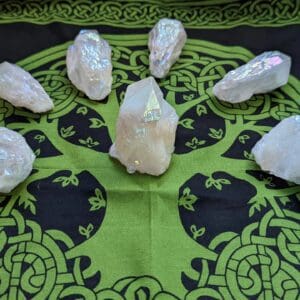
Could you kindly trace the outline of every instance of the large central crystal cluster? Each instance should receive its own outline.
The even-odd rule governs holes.
[[[153,175],[159,175],[165,172],[169,165],[174,148],[175,135],[178,121],[178,117],[174,108],[169,105],[163,98],[162,92],[153,77],[149,77],[139,81],[128,86],[123,104],[121,106],[117,122],[116,139],[109,152],[111,156],[120,160],[120,162],[126,166],[129,173],[133,173],[136,171]]]
[[[9,129],[0,126],[0,193],[7,193],[16,187],[16,186],[27,178],[32,170],[33,163],[35,159],[35,156],[31,149],[28,145],[24,138],[18,133]]]
[[[177,20],[164,18],[159,21],[149,33],[149,38],[148,45],[150,52],[150,69],[151,73],[154,77],[161,78],[165,77],[168,73],[171,67],[176,61],[180,55],[187,38],[187,36],[183,26],[181,22]]]
[[[0,64],[0,97],[10,102],[13,106],[26,108],[36,113],[41,113],[46,112],[53,109],[54,105],[52,101],[39,82],[31,76],[32,75],[20,67],[16,65],[12,64],[8,62],[4,62]]]
[[[252,151],[256,161],[261,167],[264,170],[284,179],[300,184],[300,161],[299,157],[300,149],[300,115],[296,116],[293,116],[283,120],[268,133],[264,135],[262,139],[257,142]]]
[[[247,64],[243,65],[236,69],[231,71],[225,75],[225,77],[214,86],[213,91],[214,95],[221,100],[227,101],[233,103],[238,103],[250,99],[252,95],[256,94],[269,92],[287,83],[290,71],[291,63],[290,57],[278,51],[271,51],[269,52],[265,52],[251,60]]]
[[[96,30],[82,30],[75,39],[74,44],[69,47],[67,53],[67,68],[68,76],[74,85],[88,96],[92,100],[102,100],[111,92],[112,76],[111,49],[107,41],[100,37],[100,36]]]

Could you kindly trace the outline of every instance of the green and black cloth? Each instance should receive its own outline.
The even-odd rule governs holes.
[[[23,135],[37,156],[32,175],[9,195],[2,195],[0,199],[0,299],[124,299],[128,300],[223,299],[299,299],[300,279],[300,187],[263,172],[254,161],[250,151],[256,142],[282,119],[300,112],[300,1],[233,0],[193,1],[98,1],[80,0],[28,1],[8,0],[0,2],[0,62],[6,60],[19,65],[32,74],[43,86],[55,103],[55,109],[46,115],[34,114],[24,109],[14,107],[4,100],[0,100],[0,125],[17,131]],[[166,100],[175,108],[180,118],[176,138],[175,152],[169,169],[163,176],[155,177],[138,174],[130,175],[119,162],[110,158],[107,152],[115,137],[115,125],[120,105],[128,85],[149,75],[147,39],[149,30],[163,17],[176,18],[184,24],[188,38],[182,54],[166,78],[158,81]],[[67,48],[81,29],[97,29],[113,48],[113,90],[104,102],[91,101],[74,87],[67,77],[65,59]],[[245,63],[255,56],[267,50],[280,50],[292,57],[292,69],[288,84],[268,94],[256,95],[248,101],[235,105],[218,101],[212,94],[212,88],[228,71]]]

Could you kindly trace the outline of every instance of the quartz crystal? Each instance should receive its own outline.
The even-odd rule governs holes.
[[[16,132],[6,128],[0,126],[0,193],[8,193],[28,177],[32,170],[33,163],[35,159],[35,156],[31,149],[28,145],[26,141],[23,136]]]
[[[150,69],[151,73],[154,77],[161,78],[165,77],[168,73],[171,67],[176,61],[180,55],[183,47],[186,41],[187,36],[183,26],[181,22],[177,20],[164,18],[159,21],[149,33],[149,38],[148,45],[150,52]]]
[[[81,30],[75,39],[74,44],[69,47],[67,53],[67,60],[66,58],[68,77],[76,87],[83,92],[92,100],[102,100],[109,95],[111,91],[112,81],[111,47],[107,41],[100,37],[97,30]]]
[[[213,94],[221,100],[236,103],[250,99],[255,94],[264,93],[269,92],[287,83],[291,65],[291,58],[288,56],[278,51],[272,51],[268,52],[265,52],[251,60],[246,64],[239,67],[238,68],[227,73],[224,78],[215,85],[213,89]]]
[[[300,160],[299,156],[300,150],[300,115],[295,116],[283,120],[268,133],[263,136],[257,143],[252,150],[254,156],[256,161],[263,170],[267,171],[276,176],[295,183],[300,184]]]
[[[163,98],[162,92],[153,77],[149,77],[139,81],[128,86],[123,104],[121,105],[116,130],[116,139],[109,152],[112,157],[119,159],[122,164],[126,166],[129,173],[133,173],[137,171],[157,176],[165,172],[169,165],[174,148],[175,135],[178,121],[178,117],[174,108],[169,105]]]
[[[0,97],[10,102],[13,106],[26,108],[36,113],[42,113],[51,110],[54,106],[52,101],[38,81],[32,77],[29,73],[18,66],[7,62],[0,63]]]

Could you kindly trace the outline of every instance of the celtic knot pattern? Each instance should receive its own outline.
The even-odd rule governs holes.
[[[160,299],[167,296],[171,300],[177,300],[180,299],[170,293],[164,291],[162,286],[158,280],[149,276],[124,278],[118,281],[110,288],[97,288],[100,278],[100,272],[92,273],[89,271],[90,263],[88,257],[77,257],[70,259],[69,254],[74,246],[73,242],[66,234],[61,231],[53,230],[42,231],[38,223],[31,220],[25,220],[21,214],[15,209],[8,213],[5,208],[0,208],[0,253],[1,257],[0,262],[0,297],[5,297],[9,299],[32,299],[33,297],[39,299],[62,299],[66,297],[84,297],[84,299],[133,299],[138,291],[147,289],[148,293],[145,292],[139,293],[139,297],[150,295],[151,299]],[[88,263],[88,267],[83,268],[82,266]]]
[[[258,95],[243,103],[233,105],[219,101],[211,94],[212,87],[227,71],[244,63],[253,57],[252,53],[240,47],[225,47],[209,42],[189,39],[180,58],[165,79],[158,82],[167,101],[175,107],[180,117],[174,154],[168,175],[157,179],[158,184],[152,184],[148,177],[129,177],[118,163],[108,158],[108,150],[112,142],[118,110],[128,84],[149,76],[147,39],[146,35],[105,35],[113,49],[113,89],[105,104],[90,101],[70,83],[66,74],[65,55],[69,42],[53,47],[20,61],[18,64],[30,72],[43,86],[55,103],[55,109],[47,115],[34,114],[0,100],[0,124],[18,131],[27,138],[37,157],[32,175],[10,195],[0,198],[0,297],[19,298],[53,298],[76,297],[88,299],[183,299],[196,299],[200,297],[216,299],[279,298],[296,298],[299,285],[299,215],[296,211],[300,192],[299,187],[261,172],[251,156],[251,149],[256,141],[283,118],[299,113],[299,80],[291,76],[285,86],[266,95]],[[175,248],[180,243],[187,244],[186,252],[176,251],[169,257],[164,257],[174,269],[171,277],[160,277],[160,272],[146,275],[127,273],[128,259],[120,260],[121,266],[111,263],[124,256],[123,245],[127,247],[125,253],[133,253],[137,243],[148,246],[149,236],[140,229],[141,222],[134,217],[149,212],[149,203],[154,203],[162,214],[164,224],[172,224],[172,235],[167,226],[161,226],[160,216],[152,215],[150,233],[158,247],[173,242]],[[165,192],[164,186],[173,186],[168,199],[168,205],[151,197]],[[65,0],[59,7],[61,15],[80,11],[70,9]],[[32,12],[30,6],[35,1],[29,1],[25,13],[47,14],[47,10],[37,8]],[[153,263],[151,257],[133,257],[136,264]],[[107,2],[105,10],[110,17],[120,12]],[[95,6],[84,6],[84,0],[80,2],[83,14],[88,15]],[[232,222],[232,208],[238,208],[237,222]],[[221,200],[231,209],[219,210]],[[58,2],[45,2],[55,11]],[[76,216],[81,216],[85,223],[77,223]],[[130,217],[134,226],[124,226],[128,221]],[[164,291],[167,286],[176,287],[170,292]],[[179,186],[178,204],[174,201]],[[127,17],[135,18],[139,11],[131,14]],[[155,237],[154,228],[161,230]],[[123,193],[131,187],[133,193]],[[143,190],[150,190],[143,200],[144,196]],[[174,276],[179,280],[175,283],[171,282]],[[211,214],[200,215],[212,209]],[[174,250],[170,247],[164,255]],[[13,13],[19,12],[17,6]],[[190,260],[192,268],[187,267]]]
[[[13,1],[8,0],[0,2],[0,11],[1,23],[19,22],[30,22],[38,24],[46,24],[52,22],[61,22],[79,25],[98,25],[102,24],[121,27],[138,28],[152,27],[156,21],[163,17],[174,18],[181,20],[187,28],[228,28],[241,25],[262,26],[278,26],[299,23],[300,9],[298,1],[271,1],[259,0],[238,2],[240,1],[227,1],[217,0],[201,3],[201,1],[193,3],[190,2],[188,7],[185,3],[163,2],[156,0],[147,3],[147,1],[99,1],[83,0],[77,1],[65,0],[27,1],[15,0]]]
[[[270,199],[271,210],[263,216],[260,222],[253,223],[245,227],[240,236],[232,232],[225,232],[217,236],[209,245],[209,249],[216,251],[218,255],[215,261],[211,261],[203,259],[194,259],[193,264],[195,270],[199,272],[199,278],[192,278],[185,274],[183,276],[187,288],[189,289],[191,281],[198,286],[187,294],[186,299],[197,299],[200,297],[208,297],[211,299],[248,299],[252,297],[264,299],[295,299],[299,296],[300,282],[299,278],[300,274],[296,267],[300,265],[300,252],[298,247],[294,247],[300,242],[299,227],[300,214],[296,214],[288,209],[280,209],[274,199]],[[220,246],[222,250],[217,250]],[[208,285],[212,287],[207,288]]]
[[[87,288],[81,285],[87,277],[80,263],[83,258],[77,257],[67,264],[66,253],[58,246],[58,242],[63,243],[65,249],[71,249],[74,245],[71,239],[62,232],[53,230],[43,232],[37,223],[29,220],[25,220],[18,211],[14,209],[9,213],[5,212],[5,208],[0,210],[0,221],[1,225],[0,236],[0,251],[2,259],[0,261],[0,274],[1,282],[0,297],[6,295],[9,299],[31,298],[34,296],[38,298],[45,299],[50,295],[56,299],[69,295],[70,285],[79,294],[86,295],[87,291],[91,293]],[[98,278],[100,274],[92,274]]]

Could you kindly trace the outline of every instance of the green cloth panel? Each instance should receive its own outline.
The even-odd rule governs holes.
[[[257,38],[262,40],[259,31],[269,27],[276,27],[272,33],[287,47],[294,42],[285,38],[299,23],[299,1],[135,1],[64,1],[0,1],[0,36],[15,29],[16,37],[7,36],[8,41],[19,38],[25,43],[34,44],[30,55],[24,55],[27,45],[10,50],[1,45],[0,60],[9,60],[13,57],[23,57],[15,62],[31,73],[43,86],[55,103],[55,109],[47,114],[41,115],[17,108],[0,99],[0,125],[16,130],[24,136],[37,156],[32,174],[10,194],[0,196],[0,299],[124,299],[128,300],[221,299],[298,299],[300,287],[300,186],[280,179],[261,171],[253,159],[251,149],[257,140],[281,120],[300,112],[300,95],[299,70],[294,72],[285,86],[270,93],[254,96],[248,101],[234,105],[217,100],[212,94],[212,86],[229,71],[250,60],[255,55],[250,50],[231,42],[231,31],[228,32],[229,45],[196,38],[205,28],[211,36],[227,28],[248,25],[237,29],[241,37],[257,29]],[[109,157],[108,150],[115,137],[115,125],[120,105],[128,85],[149,75],[148,65],[147,32],[160,17],[178,17],[185,24],[189,38],[180,57],[166,78],[158,81],[166,100],[175,108],[180,118],[177,132],[175,150],[170,167],[166,173],[159,177],[137,174],[130,175],[119,162]],[[103,37],[108,40],[113,49],[113,89],[107,99],[101,103],[90,101],[70,83],[66,74],[65,54],[75,35],[84,26],[104,31]],[[54,36],[61,41],[38,51],[34,49]],[[292,59],[298,64],[300,54]],[[256,46],[257,39],[250,42]]]

